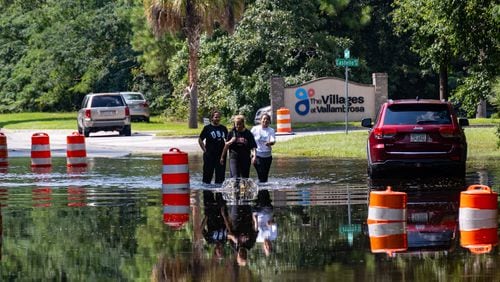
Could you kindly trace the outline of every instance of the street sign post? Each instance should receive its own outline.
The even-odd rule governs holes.
[[[338,66],[345,67],[345,133],[348,134],[348,109],[349,104],[348,101],[348,71],[349,67],[358,67],[359,65],[359,59],[355,58],[350,58],[350,50],[346,48],[344,51],[344,58],[336,58],[335,62],[337,67]]]

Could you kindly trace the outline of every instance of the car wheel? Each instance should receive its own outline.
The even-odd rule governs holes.
[[[372,165],[368,165],[368,174],[370,178],[374,179],[378,179],[383,177],[382,171],[378,168],[377,168]]]
[[[460,164],[457,169],[453,172],[454,176],[460,177],[464,177],[466,173],[466,165],[464,164]]]
[[[131,125],[126,125],[123,129],[122,133],[126,136],[131,136]]]
[[[85,127],[83,127],[83,133],[85,137],[89,137],[90,135],[90,129],[89,129]]]
[[[83,130],[82,129],[79,125],[78,123],[77,125],[77,129],[79,134],[83,134]]]

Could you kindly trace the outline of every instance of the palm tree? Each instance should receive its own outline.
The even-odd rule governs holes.
[[[190,111],[188,124],[189,128],[197,128],[198,95],[197,90],[198,66],[198,55],[200,43],[200,37],[202,32],[206,32],[210,35],[213,30],[215,25],[218,24],[225,30],[232,34],[236,21],[242,17],[244,9],[244,0],[144,0],[145,11],[148,22],[152,28],[154,34],[158,37],[162,36],[167,32],[174,34],[180,32],[185,36],[187,40],[189,57],[188,70],[188,76],[189,84],[186,88],[190,103]]]

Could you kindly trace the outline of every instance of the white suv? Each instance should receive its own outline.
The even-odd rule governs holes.
[[[78,132],[89,138],[90,132],[107,131],[118,131],[120,135],[131,136],[131,122],[130,111],[123,97],[118,93],[92,93],[86,95],[83,100],[81,108],[78,112],[77,120]]]

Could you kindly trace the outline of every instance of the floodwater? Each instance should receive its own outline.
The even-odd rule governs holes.
[[[133,156],[113,159],[91,158],[86,169],[67,170],[64,158],[53,158],[51,170],[31,170],[29,158],[10,158],[8,169],[0,170],[0,260],[0,281],[38,280],[43,281],[266,281],[500,281],[497,219],[484,235],[464,236],[472,230],[461,230],[458,217],[460,191],[473,184],[489,185],[496,193],[500,188],[500,163],[496,160],[470,164],[465,179],[448,179],[435,176],[426,178],[416,177],[387,179],[375,182],[367,181],[365,160],[297,159],[275,157],[269,183],[258,186],[254,201],[223,201],[225,195],[216,193],[218,187],[201,185],[201,155],[189,155],[190,185],[188,214],[173,214],[162,205],[162,156]],[[383,190],[390,184],[395,191],[404,189],[408,193],[406,221],[393,224],[367,224],[370,191]],[[235,236],[229,236],[221,226],[225,226],[223,212]],[[255,226],[251,215],[262,221]],[[251,177],[256,177],[252,167]]]

